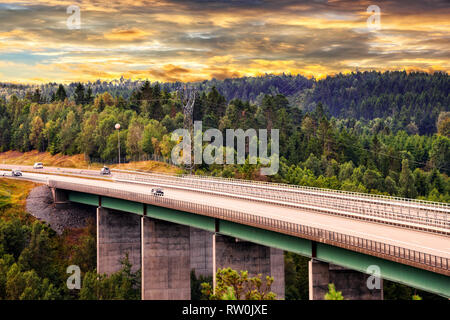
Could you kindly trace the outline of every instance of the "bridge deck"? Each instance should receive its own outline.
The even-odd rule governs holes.
[[[446,258],[450,258],[450,237],[435,234],[364,221],[349,219],[343,217],[319,214],[305,210],[287,207],[282,207],[267,203],[248,201],[222,196],[195,192],[166,187],[164,198],[186,201],[239,211],[254,215],[267,217],[289,222],[295,223],[364,238],[413,250]],[[52,175],[50,179],[57,181],[79,183],[89,186],[96,187],[100,186],[110,188],[125,190],[141,194],[150,194],[151,185],[143,185],[85,179],[75,177],[57,176]],[[45,180],[42,174],[27,174],[27,176],[41,180]]]

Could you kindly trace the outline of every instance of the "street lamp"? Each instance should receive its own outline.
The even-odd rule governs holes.
[[[118,135],[118,152],[119,166],[120,168],[120,132],[119,134],[120,130],[120,126],[121,127],[119,123],[118,122],[115,126],[116,131],[117,129]]]

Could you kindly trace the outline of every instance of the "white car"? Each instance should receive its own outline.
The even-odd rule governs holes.
[[[34,164],[33,169],[42,169],[44,168],[43,163],[39,162],[38,162]]]
[[[110,175],[111,173],[110,169],[107,167],[105,166],[101,169],[100,174],[103,175]]]

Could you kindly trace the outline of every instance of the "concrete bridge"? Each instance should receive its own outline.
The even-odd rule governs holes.
[[[347,299],[383,299],[382,289],[367,288],[368,271],[375,266],[379,269],[381,278],[401,283],[450,298],[450,217],[450,208],[447,204],[302,187],[227,179],[185,176],[181,177],[121,171],[116,171],[111,178],[100,178],[97,171],[49,168],[39,172],[23,166],[24,178],[47,183],[52,190],[57,206],[69,201],[97,206],[98,273],[112,273],[120,268],[119,260],[128,252],[134,267],[142,269],[142,299],[190,299],[190,270],[195,268],[197,275],[212,275],[217,268],[226,267],[274,276],[273,290],[280,298],[284,298],[284,272],[283,251],[289,251],[311,258],[309,267],[310,299],[323,299],[328,283],[333,282]],[[158,197],[150,194],[151,187],[164,187],[165,197]]]

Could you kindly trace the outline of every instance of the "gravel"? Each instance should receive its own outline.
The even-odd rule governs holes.
[[[53,230],[55,230],[58,234],[62,234],[65,228],[81,228],[86,226],[86,218],[96,218],[96,210],[94,207],[85,205],[70,203],[63,208],[59,209],[55,208],[50,188],[44,185],[34,188],[27,197],[26,208],[27,211],[39,220],[47,222]]]

